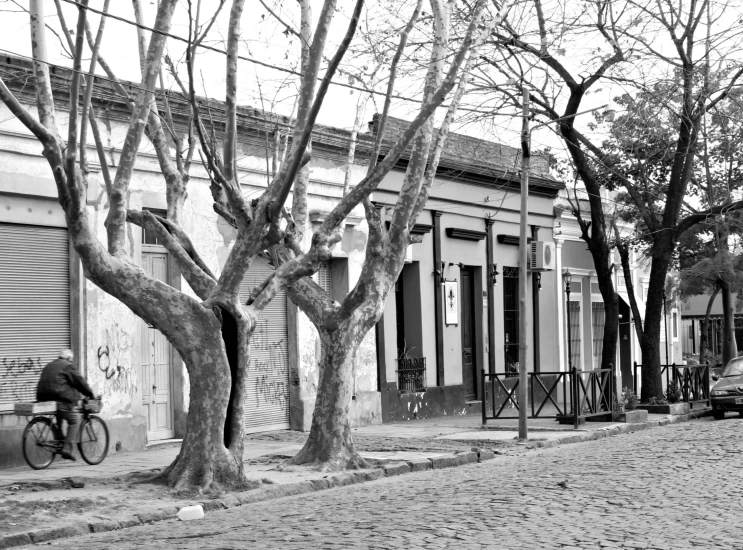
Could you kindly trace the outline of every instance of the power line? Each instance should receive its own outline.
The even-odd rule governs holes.
[[[84,9],[105,17],[109,17],[129,25],[137,27],[143,30],[147,30],[184,43],[191,46],[192,42],[186,38],[146,26],[120,16],[110,14],[89,6],[83,6],[79,4],[74,0],[61,0],[64,2],[73,5],[79,9]],[[274,65],[249,57],[238,55],[237,59],[296,76],[302,77],[303,73],[290,69]],[[341,82],[330,81],[332,85],[354,90],[365,93],[386,97],[386,93]],[[227,51],[211,46],[202,43],[198,43],[198,47],[226,56]],[[392,94],[391,98],[414,103],[419,103],[421,101],[396,94]],[[479,111],[474,109],[460,108],[460,110],[470,111],[478,113],[482,111]],[[440,108],[444,108],[448,106],[442,104]],[[319,77],[316,80],[320,81],[323,79]]]

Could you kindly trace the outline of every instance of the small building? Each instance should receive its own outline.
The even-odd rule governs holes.
[[[680,304],[680,337],[684,359],[692,359],[698,361],[701,356],[701,339],[703,322],[706,317],[710,299],[710,294],[704,294],[683,299]],[[707,331],[708,360],[712,363],[720,363],[722,354],[723,321],[722,294],[718,293],[711,305],[709,318],[710,322]],[[734,307],[734,318],[736,342],[739,350],[743,348],[743,314],[738,307]],[[733,304],[738,304],[738,298],[736,294],[733,298]]]
[[[13,415],[14,402],[35,401],[35,389],[41,369],[65,347],[74,350],[77,365],[96,393],[103,394],[103,416],[111,432],[111,452],[134,450],[183,436],[188,412],[189,380],[181,359],[160,332],[141,321],[128,308],[86,280],[67,234],[65,219],[48,163],[41,155],[40,143],[0,104],[0,246],[4,258],[0,262],[0,468],[22,464],[21,435],[27,419]],[[281,291],[263,313],[252,341],[245,412],[245,432],[281,429],[309,429],[316,389],[319,346],[314,328]],[[183,224],[208,266],[218,275],[234,242],[235,230],[214,213],[207,174],[198,163],[193,163]],[[238,116],[239,140],[239,177],[245,197],[254,197],[266,188],[266,166],[272,152],[267,146],[277,128],[286,132],[291,120],[250,108],[240,108]],[[350,132],[320,127],[313,137],[312,174],[309,189],[309,207],[315,219],[342,197]],[[331,294],[341,299],[360,272],[367,231],[361,206],[347,219],[342,240],[333,250],[333,258],[315,277]],[[96,85],[93,99],[110,167],[115,168],[130,116],[127,106],[105,80]],[[130,208],[161,212],[166,209],[165,184],[152,146],[144,137],[131,182]],[[132,260],[168,284],[188,292],[175,262],[156,238],[130,224],[127,243]],[[370,334],[357,359],[357,398],[352,406],[352,416],[357,423],[381,422],[381,403],[377,386],[374,335]],[[32,71],[28,61],[5,56],[0,62],[6,83],[30,112],[36,113]],[[90,169],[87,206],[104,242],[107,197],[91,136],[88,151]],[[52,74],[52,84],[60,120],[67,110],[70,71],[58,67]],[[258,258],[250,267],[240,292],[245,296],[274,269],[266,258]],[[188,122],[188,105],[174,93],[170,102],[176,128],[185,133]],[[217,121],[224,105],[210,100],[209,108]],[[366,173],[363,165],[353,165],[352,180],[357,181]]]
[[[410,245],[408,258],[376,330],[383,419],[387,421],[479,412],[482,395],[481,372],[517,373],[519,330],[518,277],[519,223],[522,215],[520,204],[519,150],[508,146],[457,134],[449,134],[428,202],[412,232],[423,237],[420,243]],[[546,158],[532,157],[528,218],[531,250],[547,261],[543,271],[529,271],[529,327],[529,370],[559,370],[559,349],[557,282],[558,264],[554,263],[553,203],[563,184],[550,176]],[[404,157],[374,193],[375,204],[382,209],[395,204],[408,162]],[[386,139],[399,133],[404,121],[390,119],[386,128]],[[370,126],[374,134],[376,118]]]
[[[603,298],[600,291],[593,258],[581,234],[581,229],[565,198],[561,196],[557,199],[555,208],[554,238],[556,243],[558,264],[563,275],[568,269],[572,275],[570,302],[570,312],[571,364],[584,371],[599,368],[603,347],[603,332],[606,319]],[[618,252],[613,250],[612,284],[619,297],[619,331],[616,361],[614,365],[618,388],[633,388],[635,363],[642,365],[642,354],[633,319],[628,288]],[[678,330],[678,305],[669,300],[667,313],[668,339],[669,344],[666,348],[666,330],[661,329],[661,364],[681,363],[682,356]],[[636,251],[630,249],[630,267],[635,295],[640,311],[644,318],[650,271],[649,261]],[[567,298],[564,282],[560,299],[565,322],[562,328],[563,335],[558,341],[567,343]],[[631,233],[633,227],[623,222],[617,222],[622,234]],[[567,357],[567,350],[561,350],[559,355],[562,361]],[[587,211],[587,201],[581,201],[581,207]]]

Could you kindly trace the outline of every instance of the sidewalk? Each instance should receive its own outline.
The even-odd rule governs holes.
[[[36,471],[26,467],[0,470],[0,549],[93,532],[123,528],[173,517],[182,506],[201,503],[206,512],[258,501],[299,494],[427,469],[451,467],[493,459],[497,455],[521,453],[537,448],[584,441],[689,420],[689,416],[679,417],[649,414],[649,421],[643,424],[589,423],[574,430],[551,419],[529,419],[529,440],[518,441],[518,419],[490,420],[484,430],[479,416],[468,415],[369,426],[352,430],[358,451],[372,464],[370,469],[334,474],[320,472],[304,466],[276,469],[280,464],[300,450],[308,434],[288,431],[246,435],[244,459],[246,477],[251,481],[252,490],[226,495],[179,495],[162,485],[132,483],[150,476],[173,461],[179,452],[178,443],[165,446],[154,446],[145,451],[110,454],[100,466],[89,466],[80,460],[73,462],[58,460],[46,470]]]

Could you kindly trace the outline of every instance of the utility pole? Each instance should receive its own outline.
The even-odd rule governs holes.
[[[527,416],[528,406],[527,402],[528,388],[527,372],[528,340],[527,305],[527,249],[528,199],[530,160],[530,133],[529,129],[530,103],[529,91],[524,87],[522,102],[522,116],[523,114],[521,137],[522,158],[521,163],[521,209],[519,247],[519,384],[518,388],[519,416],[519,439],[528,439]]]
[[[530,163],[530,134],[532,130],[553,122],[557,122],[583,114],[607,108],[606,105],[584,111],[538,124],[531,130],[529,125],[530,111],[530,95],[528,90],[522,89],[522,120],[521,143],[522,152],[521,167],[521,208],[519,248],[519,379],[517,397],[519,405],[519,439],[528,439],[527,416],[528,375],[527,370],[528,336],[527,309],[527,270],[528,248],[527,237],[528,215],[528,198]],[[612,110],[605,113],[613,113]]]

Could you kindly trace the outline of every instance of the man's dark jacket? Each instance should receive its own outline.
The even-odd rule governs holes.
[[[81,394],[94,399],[94,393],[85,380],[79,373],[73,363],[64,359],[59,358],[44,366],[37,388],[37,401],[56,401],[71,404],[81,399]]]

